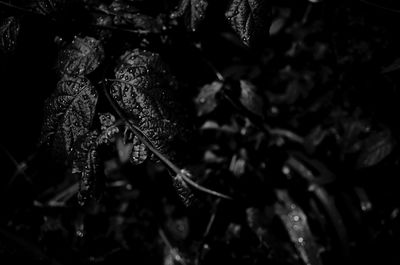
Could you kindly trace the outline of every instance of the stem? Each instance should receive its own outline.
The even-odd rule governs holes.
[[[232,200],[231,197],[223,194],[204,187],[198,184],[192,180],[186,175],[187,171],[176,166],[173,162],[169,160],[169,158],[162,154],[156,149],[152,143],[143,132],[139,128],[132,124],[126,116],[122,112],[111,97],[107,90],[105,84],[103,87],[104,93],[107,99],[120,118],[125,121],[125,122],[129,128],[148,149],[178,176],[182,178],[185,182],[194,188],[206,193],[222,198]]]
[[[143,134],[139,128],[132,124],[126,116],[121,112],[119,108],[111,97],[106,88],[106,86],[103,86],[104,94],[105,94],[107,99],[111,105],[112,107],[121,118],[126,123],[129,128],[148,149],[167,166],[176,174],[180,174],[181,173],[181,169],[179,168],[173,163],[164,155],[159,152],[153,145],[149,139]]]
[[[179,175],[186,183],[199,190],[212,195],[229,200],[233,200],[233,198],[227,195],[214,191],[204,187],[193,181],[193,180],[186,176],[186,170],[181,170],[180,174]]]
[[[47,202],[47,205],[54,206],[62,204],[67,201],[76,194],[79,190],[79,183],[77,182],[75,183],[64,190],[57,194]]]

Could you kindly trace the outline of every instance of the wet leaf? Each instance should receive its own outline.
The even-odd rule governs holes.
[[[75,37],[71,44],[61,51],[59,55],[57,67],[59,72],[63,75],[69,75],[74,76],[85,75],[90,73],[94,71],[100,64],[104,58],[104,51],[101,42],[92,37]]]
[[[99,183],[101,182],[99,177],[100,169],[100,161],[98,155],[98,141],[99,133],[95,130],[84,135],[79,138],[74,149],[73,156],[72,173],[75,173],[79,174],[80,181],[78,197],[78,201],[81,206],[85,205],[88,200],[99,197],[98,196],[101,184]]]
[[[287,191],[281,190],[277,190],[278,201],[275,205],[275,209],[276,213],[282,221],[291,239],[301,258],[305,264],[315,265],[322,264],[319,254],[318,247],[315,241],[315,239],[310,229],[309,223],[306,215],[302,209],[291,199]]]
[[[223,86],[223,83],[219,81],[214,81],[213,83],[204,85],[201,89],[199,94],[198,95],[195,99],[195,103],[197,108],[197,112],[198,116],[202,116],[211,112],[216,108],[218,104],[216,96],[218,92],[220,92]]]
[[[377,164],[387,157],[391,153],[393,149],[394,143],[393,139],[389,131],[383,131],[385,132],[380,132],[372,135],[363,141],[362,150],[357,162],[357,166],[360,168],[369,167]]]
[[[127,51],[120,59],[120,63],[115,70],[116,81],[112,83],[110,94],[137,127],[139,127],[157,150],[174,158],[174,152],[170,145],[179,138],[185,141],[188,134],[185,121],[185,113],[180,105],[175,98],[174,91],[176,88],[176,84],[172,76],[158,54],[153,53],[137,49],[132,51]],[[135,146],[133,150],[139,152],[144,151],[143,147]]]
[[[205,17],[205,15],[208,5],[208,1],[206,0],[182,0],[177,8],[177,10],[171,14],[171,18],[176,18],[184,16],[185,22],[186,27],[190,30],[192,31],[196,31],[201,23]]]
[[[91,84],[89,80],[84,77],[73,78],[65,76],[58,82],[56,90],[45,102],[44,119],[41,134],[40,143],[50,145],[52,150],[59,158],[63,159],[71,152],[78,137],[87,133],[92,123],[98,98],[97,92]]]
[[[228,20],[232,28],[239,36],[242,40],[245,45],[249,46],[253,46],[257,44],[262,44],[257,42],[262,42],[268,37],[270,25],[269,12],[267,4],[265,0],[232,0],[225,14],[225,16]]]
[[[115,141],[115,136],[120,132],[119,128],[116,124],[116,120],[115,116],[110,113],[100,113],[99,118],[100,123],[101,127],[101,133],[98,140],[100,145],[101,144],[108,144]]]
[[[18,19],[16,17],[10,16],[3,20],[0,25],[0,49],[5,53],[11,53],[15,50],[19,33],[20,29],[20,23]]]
[[[240,94],[240,102],[249,110],[255,114],[256,114],[262,117],[263,115],[263,101],[260,95],[259,95],[255,92],[256,88],[252,83],[246,80],[240,80],[241,93]]]

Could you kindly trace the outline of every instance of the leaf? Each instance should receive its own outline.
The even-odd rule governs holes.
[[[32,7],[34,11],[39,13],[43,15],[51,15],[53,16],[62,11],[66,7],[67,1],[65,0],[37,0],[32,3]]]
[[[263,115],[263,102],[262,98],[258,95],[255,93],[256,88],[252,83],[246,80],[240,80],[241,93],[240,94],[240,102],[249,110],[255,114],[256,114],[262,117]]]
[[[79,76],[88,74],[94,71],[100,64],[104,58],[104,51],[101,42],[92,37],[87,37],[80,38],[76,36],[71,44],[61,51],[59,55],[57,68],[59,72],[63,75]]]
[[[191,174],[187,171],[185,170],[181,170],[181,172],[173,177],[173,185],[177,192],[181,200],[184,204],[187,207],[191,206],[194,202],[196,199],[191,189],[188,185],[184,180],[182,175],[184,174],[187,178],[192,178]]]
[[[145,32],[150,33],[157,33],[161,32],[163,26],[163,22],[160,17],[155,18],[151,16],[140,13],[140,10],[139,10],[124,2],[119,1],[115,1],[108,7],[108,12],[114,14],[113,21],[114,25],[118,26],[121,25],[128,25],[134,28],[132,29],[142,30],[144,34]]]
[[[3,20],[0,25],[0,49],[5,53],[11,53],[15,50],[19,33],[20,29],[20,23],[18,19],[16,17],[10,16]]]
[[[384,131],[372,135],[363,141],[362,150],[360,155],[357,161],[357,167],[362,168],[369,167],[377,164],[387,157],[392,151],[394,145],[394,141],[389,131]]]
[[[382,69],[381,73],[387,73],[395,71],[399,69],[400,67],[400,58],[397,58],[394,62],[387,66]]]
[[[99,197],[98,196],[101,185],[102,187],[101,182],[99,177],[100,169],[100,161],[98,155],[98,140],[99,134],[97,131],[93,131],[81,136],[78,140],[74,149],[73,156],[72,173],[78,173],[79,175],[80,181],[78,197],[78,201],[81,206],[85,205],[88,200]]]
[[[172,76],[158,54],[153,53],[137,49],[132,51],[128,51],[120,57],[120,62],[115,71],[116,81],[112,83],[110,94],[126,114],[135,124],[143,132],[157,150],[172,157],[175,155],[169,145],[179,139],[186,139],[188,135],[188,131],[186,128],[186,121],[185,112],[175,98],[173,93],[176,88],[176,84]]]
[[[58,82],[56,90],[45,102],[44,121],[41,132],[40,143],[50,145],[52,150],[59,158],[63,159],[71,152],[78,137],[87,133],[92,123],[93,118],[98,97],[97,91],[93,87],[88,79],[84,77],[71,77],[65,76]]]
[[[316,243],[313,235],[310,229],[306,214],[304,212],[289,196],[288,192],[284,190],[277,190],[278,201],[275,205],[275,209],[276,213],[283,223],[290,237],[290,238],[304,263],[304,264],[317,265],[322,264],[319,254],[318,247]]]
[[[198,116],[202,116],[211,112],[218,106],[216,96],[218,92],[222,90],[223,83],[219,81],[214,81],[213,83],[204,85],[201,89],[199,94],[198,95],[195,100],[197,111]]]
[[[170,17],[173,19],[184,16],[184,18],[185,24],[188,30],[195,31],[197,30],[200,24],[203,20],[205,18],[205,14],[208,6],[208,1],[206,0],[181,0],[181,1],[176,11],[172,13]]]
[[[239,36],[242,40],[245,45],[250,46],[254,46],[263,42],[269,35],[270,21],[268,12],[269,12],[267,5],[265,0],[232,0],[229,6],[227,11],[225,12],[225,16],[228,20],[232,28]]]

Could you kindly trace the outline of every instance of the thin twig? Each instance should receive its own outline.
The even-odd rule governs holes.
[[[202,186],[195,182],[187,176],[186,175],[186,170],[181,170],[180,174],[177,176],[179,176],[188,184],[197,189],[201,191],[217,197],[229,200],[233,200],[233,198],[227,195],[211,190]]]
[[[79,183],[77,182],[75,183],[64,190],[57,194],[47,202],[47,205],[51,205],[50,206],[62,204],[64,203],[74,196],[79,190]]]
[[[25,172],[27,168],[27,163],[25,162],[18,163],[18,162],[14,157],[4,146],[0,144],[0,147],[7,156],[12,162],[16,169],[15,170],[13,174],[10,178],[7,184],[7,187],[10,187],[11,185],[15,180],[18,175],[23,175],[26,180],[30,183],[31,183],[31,179],[29,177]]]
[[[43,16],[43,15],[30,9],[27,9],[19,6],[13,5],[13,4],[2,1],[0,1],[0,5],[6,6],[6,7],[17,10],[27,13],[36,14],[34,15],[39,15]]]
[[[359,1],[365,4],[370,5],[370,6],[379,8],[383,10],[395,13],[400,13],[400,10],[393,9],[377,4],[364,0],[361,0]]]
[[[2,243],[4,243],[8,246],[14,246],[14,248],[18,248],[16,253],[22,254],[28,257],[32,263],[40,262],[42,264],[57,265],[61,265],[59,262],[48,256],[36,245],[32,242],[30,242],[24,238],[21,237],[13,233],[2,228],[0,228],[0,236]]]

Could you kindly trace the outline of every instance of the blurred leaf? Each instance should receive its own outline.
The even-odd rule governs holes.
[[[80,181],[78,197],[78,201],[81,206],[86,204],[87,201],[94,198],[97,198],[101,186],[99,178],[100,168],[100,162],[97,149],[98,147],[98,141],[99,133],[96,131],[92,131],[80,137],[77,142],[73,152],[73,156],[72,173],[79,173]]]
[[[112,2],[106,11],[114,15],[112,20],[114,25],[118,26],[121,25],[125,25],[133,27],[135,29],[150,33],[157,33],[161,32],[163,26],[163,22],[160,17],[156,18],[143,14],[136,8],[122,1],[116,1]]]
[[[394,62],[387,66],[383,68],[382,73],[387,73],[395,71],[399,69],[400,67],[400,58],[397,58]]]
[[[299,253],[301,258],[305,264],[315,265],[322,264],[322,262],[319,256],[319,251],[313,235],[310,229],[309,223],[306,215],[302,209],[290,198],[288,192],[284,190],[277,190],[277,196],[279,201],[275,205],[275,210],[277,214],[282,221],[289,235],[291,240]]]
[[[85,75],[90,73],[94,71],[100,64],[104,58],[104,51],[100,41],[96,40],[95,38],[86,36],[82,38],[76,36],[70,45],[69,45],[59,53],[58,63],[57,66],[59,72],[63,75],[69,75],[74,76]]]
[[[360,168],[369,167],[377,164],[387,157],[392,151],[394,145],[394,141],[389,131],[382,131],[384,132],[379,132],[372,135],[363,141],[362,150],[360,155],[357,161],[357,166]]]
[[[181,0],[181,1],[176,11],[171,14],[171,18],[176,18],[184,16],[185,22],[187,28],[192,31],[197,31],[198,27],[205,17],[206,10],[208,6],[208,0]]]
[[[204,85],[201,89],[199,94],[198,95],[195,100],[197,111],[198,116],[202,116],[211,112],[218,106],[216,96],[218,92],[222,89],[223,83],[219,81],[214,81],[213,83]]]
[[[0,49],[5,53],[11,53],[15,50],[19,33],[20,29],[20,24],[19,20],[15,17],[11,16],[3,20],[0,25]]]
[[[264,103],[260,95],[257,95],[255,91],[256,87],[250,82],[246,80],[240,80],[241,93],[240,94],[240,102],[249,110],[255,114],[259,115],[259,116],[263,117],[263,103]]]
[[[234,31],[239,35],[245,45],[249,46],[253,46],[257,44],[261,44],[269,35],[270,22],[269,15],[269,9],[265,0],[232,0],[225,15]]]
[[[65,8],[67,1],[65,0],[35,0],[31,5],[33,10],[43,15],[54,15],[60,12]]]
[[[98,98],[97,92],[88,79],[81,77],[76,78],[64,76],[58,83],[56,90],[45,102],[44,119],[42,127],[40,142],[42,144],[47,144],[52,147],[52,151],[62,158],[64,158],[71,152],[78,137],[87,133],[92,123]]]

